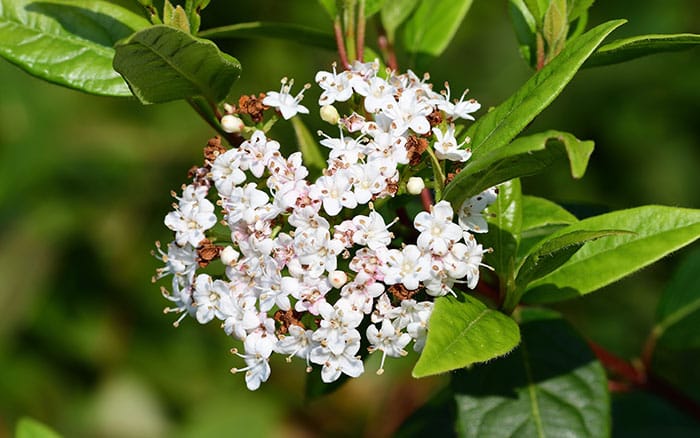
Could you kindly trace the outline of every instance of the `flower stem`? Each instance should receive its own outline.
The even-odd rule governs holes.
[[[342,28],[340,16],[336,16],[334,23],[334,31],[338,53],[342,67],[347,70],[351,67],[348,60]]]
[[[357,53],[357,58],[360,62],[364,62],[364,52],[365,32],[366,28],[365,5],[365,0],[359,0],[357,23],[356,45]]]

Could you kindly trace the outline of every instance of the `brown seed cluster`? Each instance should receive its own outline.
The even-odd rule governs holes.
[[[213,260],[219,257],[220,252],[223,250],[223,247],[215,245],[208,239],[203,239],[197,248],[197,261],[200,267],[204,268]]]
[[[408,290],[403,284],[399,283],[388,287],[388,291],[396,298],[401,301],[412,298],[418,291],[420,289],[412,290]]]
[[[413,135],[409,136],[405,145],[408,154],[409,160],[409,165],[414,166],[420,163],[422,155],[426,150],[428,146],[427,140],[423,138],[419,138]]]
[[[286,335],[290,326],[295,325],[300,327],[305,328],[299,319],[301,315],[300,313],[292,309],[286,311],[280,310],[276,311],[273,317],[274,320],[280,324],[278,331],[280,335]]]
[[[220,155],[226,152],[226,148],[222,145],[221,141],[221,137],[216,136],[208,140],[207,144],[204,148],[204,156],[207,161],[211,163]]]
[[[242,96],[239,98],[237,110],[238,114],[248,114],[255,123],[260,123],[263,119],[263,112],[269,108],[269,107],[263,104],[262,102],[265,97],[265,93],[260,93],[258,97],[254,95]]]

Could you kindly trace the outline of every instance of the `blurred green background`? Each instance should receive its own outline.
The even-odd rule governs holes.
[[[440,378],[416,381],[409,377],[414,358],[389,361],[385,376],[376,376],[370,363],[365,374],[329,397],[305,403],[303,365],[275,361],[270,381],[255,393],[245,389],[242,376],[231,376],[227,369],[241,364],[227,351],[234,345],[215,324],[205,327],[188,320],[174,330],[172,315],[162,315],[166,302],[150,279],[160,262],[149,255],[155,240],[171,240],[162,221],[172,202],[168,192],[184,183],[188,167],[201,161],[201,148],[213,134],[184,102],[144,107],[134,101],[91,96],[47,84],[2,61],[0,72],[0,309],[0,437],[11,436],[18,417],[30,415],[69,437],[251,436],[380,436],[390,434],[403,419],[446,381]],[[563,203],[579,215],[652,203],[700,208],[700,50],[654,56],[619,65],[583,71],[529,130],[561,129],[597,143],[587,175],[580,181],[570,180],[565,165],[524,181],[524,191]],[[486,109],[506,99],[531,73],[518,55],[516,41],[508,20],[505,1],[476,1],[448,51],[429,67],[433,84],[449,81],[455,93],[467,87]],[[675,267],[693,248],[682,250],[650,268],[590,296],[558,306],[584,335],[624,357],[636,356],[653,322],[655,305]],[[299,83],[312,82],[315,71],[329,68],[334,54],[276,40],[239,40],[222,43],[221,48],[239,58],[244,70],[235,92],[245,94],[278,89],[280,77],[293,76]],[[700,3],[696,0],[599,1],[591,10],[590,26],[616,17],[630,20],[614,37],[651,33],[700,32]],[[330,31],[330,22],[314,0],[235,2],[215,0],[203,14],[203,29],[228,23],[261,20],[297,22]],[[699,351],[678,353],[659,349],[656,361],[663,376],[681,385],[687,393],[700,398],[700,374],[695,366],[700,358]],[[667,414],[662,403],[659,411],[668,423],[694,425]],[[320,92],[314,87],[305,98],[310,107]],[[625,414],[624,396],[616,409]]]

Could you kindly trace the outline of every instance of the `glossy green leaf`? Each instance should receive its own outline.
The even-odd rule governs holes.
[[[509,352],[519,343],[520,337],[518,325],[509,317],[500,312],[489,308],[480,301],[468,295],[462,294],[459,299],[452,296],[441,297],[437,299],[430,319],[426,345],[413,370],[413,377],[422,377],[442,373],[493,359]]]
[[[445,189],[444,198],[456,205],[460,205],[464,200],[488,188],[514,178],[532,175],[544,170],[559,158],[565,156],[569,159],[572,176],[576,178],[583,176],[594,145],[592,141],[580,141],[571,134],[557,131],[547,131],[542,133],[519,138],[507,145],[494,149],[487,153],[475,153],[462,170]]]
[[[522,204],[523,216],[523,221],[520,242],[517,259],[522,259],[530,250],[535,245],[544,238],[561,228],[577,221],[577,218],[562,207],[546,199],[532,196],[523,196]]]
[[[678,349],[700,348],[700,249],[696,249],[684,259],[668,285],[659,303],[657,310],[656,325],[654,329],[655,334],[666,347]]]
[[[428,56],[438,56],[446,49],[460,25],[472,3],[472,0],[432,0],[430,1],[422,1],[411,16],[406,22],[403,41],[406,50],[413,55]]]
[[[113,96],[132,96],[126,84],[112,66],[113,46],[118,40],[126,37],[135,31],[151,25],[147,19],[125,8],[107,1],[87,0],[79,2],[48,0],[39,1],[25,0],[0,0],[0,56],[31,74],[47,81],[93,94]]]
[[[541,70],[534,75],[513,95],[503,103],[477,120],[467,131],[466,135],[471,138],[471,147],[473,151],[473,159],[506,145],[558,96],[583,63],[607,35],[624,23],[624,20],[616,20],[599,25],[577,38],[570,40],[562,52]]]
[[[304,45],[332,50],[336,49],[334,37],[329,33],[305,26],[296,24],[265,22],[248,22],[208,29],[200,32],[198,36],[214,40],[230,38],[270,38],[296,42]]]
[[[389,41],[394,41],[397,28],[410,16],[410,14],[414,11],[420,0],[392,0],[384,3],[381,12],[381,20]]]
[[[589,293],[618,280],[654,262],[664,256],[700,238],[700,210],[687,209],[659,206],[646,206],[627,210],[623,210],[589,218],[568,226],[560,231],[561,234],[582,230],[601,230],[610,229],[630,231],[634,233],[614,236],[592,242],[583,247],[562,266],[550,274],[530,284],[524,297],[525,302],[548,302],[559,301]]]
[[[461,437],[586,437],[597,438],[610,436],[610,403],[605,371],[581,337],[575,333],[571,326],[554,312],[542,309],[522,309],[522,343],[517,349],[505,357],[455,374],[452,385],[457,406],[457,428]]]
[[[522,221],[522,196],[520,180],[514,179],[498,186],[498,195],[495,202],[487,208],[486,213],[490,216],[488,220],[489,228],[488,233],[477,236],[479,241],[484,247],[493,248],[491,253],[486,254],[485,262],[494,269],[499,278],[499,282],[504,288],[511,284],[514,277],[515,261],[519,240]]]
[[[304,164],[309,170],[312,176],[320,176],[321,172],[326,166],[326,161],[321,151],[319,144],[299,117],[293,117],[291,120],[299,150],[302,154],[302,159]]]
[[[624,62],[641,57],[658,53],[687,50],[700,46],[700,35],[687,33],[685,34],[668,34],[646,35],[632,37],[617,40],[602,46],[587,60],[584,67],[602,66]]]
[[[18,422],[16,430],[15,438],[60,438],[60,435],[47,426],[29,417],[23,417]]]
[[[234,58],[222,52],[210,41],[194,37],[181,30],[163,25],[158,25],[140,31],[117,44],[113,67],[127,80],[132,91],[143,104],[159,103],[196,96],[203,96],[211,102],[217,103],[225,99],[239,76],[241,68],[239,62]]]
[[[516,279],[516,283],[519,288],[523,288],[532,281],[542,277],[552,272],[563,264],[568,260],[581,248],[587,243],[605,237],[623,234],[628,234],[628,232],[616,230],[598,230],[592,231],[578,230],[570,232],[559,232],[546,238],[542,241],[527,254],[523,263],[519,269]]]

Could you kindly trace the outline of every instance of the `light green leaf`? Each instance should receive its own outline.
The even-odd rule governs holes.
[[[82,2],[49,0],[38,1],[28,0],[0,0],[0,56],[33,75],[53,83],[93,94],[112,96],[132,96],[124,81],[112,67],[113,45],[120,39],[128,36],[135,31],[151,25],[147,19],[121,6],[103,0],[86,0]]]
[[[186,0],[185,10],[187,14],[189,21],[192,34],[196,34],[199,30],[201,23],[201,18],[200,14],[202,10],[206,8],[210,2],[210,0]]]
[[[294,24],[266,22],[246,22],[221,27],[213,28],[202,31],[198,34],[199,37],[211,39],[240,38],[270,38],[296,42],[304,45],[332,50],[336,49],[334,37],[329,33],[305,26]]]
[[[60,435],[47,426],[29,417],[23,417],[18,422],[16,430],[15,438],[60,438]]]
[[[528,253],[531,248],[545,237],[551,234],[564,226],[568,225],[577,221],[577,218],[562,207],[546,199],[532,196],[523,196],[522,206],[523,214],[523,221],[520,242],[517,259],[521,259]]]
[[[386,4],[387,0],[365,0],[365,18],[368,18],[379,12],[383,7]],[[358,2],[362,0],[358,0]]]
[[[664,346],[675,349],[687,349],[700,347],[700,249],[696,249],[684,259],[668,285],[659,303],[657,310],[656,325],[653,332]]]
[[[421,2],[406,23],[403,38],[405,49],[413,55],[426,56],[438,56],[445,50],[455,34],[472,3],[472,0],[432,0]]]
[[[234,58],[222,52],[210,41],[194,37],[178,29],[163,25],[157,25],[140,31],[117,44],[113,67],[127,80],[132,91],[144,104],[165,102],[180,99],[186,99],[196,96],[203,96],[213,103],[217,103],[225,99],[229,93],[234,82],[238,79],[241,68],[239,62]]]
[[[532,281],[542,277],[552,272],[563,264],[585,244],[603,237],[625,234],[629,234],[629,232],[616,230],[595,230],[591,231],[583,230],[568,232],[559,232],[544,239],[527,254],[523,263],[519,269],[516,279],[516,283],[519,289],[523,289]]]
[[[486,254],[485,263],[492,267],[498,276],[501,287],[501,293],[512,285],[515,271],[515,261],[519,240],[522,221],[522,196],[520,180],[514,179],[498,186],[498,195],[495,202],[489,206],[486,212],[490,217],[488,221],[489,227],[488,233],[478,236],[479,241],[485,248],[493,248],[493,252]]]
[[[592,141],[580,141],[570,134],[558,131],[547,131],[542,133],[519,138],[507,145],[497,148],[485,153],[475,153],[462,170],[445,189],[444,198],[456,205],[460,205],[466,199],[488,188],[513,178],[532,175],[544,170],[560,157],[565,156],[569,158],[572,176],[576,178],[583,176],[594,145]]]
[[[658,53],[687,50],[700,46],[700,35],[687,33],[685,34],[667,34],[645,35],[616,40],[608,44],[601,46],[587,61],[583,67],[590,67],[608,65],[624,62],[641,57]]]
[[[522,309],[522,344],[507,356],[456,374],[451,385],[454,392],[457,410],[457,429],[461,437],[586,437],[597,438],[610,436],[610,402],[605,371],[580,336],[574,332],[571,326],[554,312],[542,309]]]
[[[538,30],[542,28],[544,16],[548,6],[549,0],[524,0],[524,2],[531,15],[535,18],[536,22],[536,27]]]
[[[168,0],[165,1],[163,23],[170,26],[175,27],[185,32],[190,33],[190,23],[189,18],[183,7],[179,5],[173,7]]]
[[[542,111],[555,99],[589,56],[606,36],[622,24],[625,20],[615,20],[603,24],[568,42],[566,47],[561,53],[523,85],[516,93],[503,103],[477,120],[467,131],[466,135],[471,138],[471,147],[473,151],[473,159],[507,144],[519,133]]]
[[[326,166],[326,162],[317,141],[311,134],[308,129],[299,117],[293,117],[291,120],[294,130],[299,150],[302,154],[302,159],[304,164],[309,170],[312,176],[320,176],[321,172]]]
[[[341,0],[318,0],[318,2],[324,9],[327,12],[331,19],[335,19],[335,18],[338,14],[338,9],[337,5],[338,1],[343,1]]]
[[[570,23],[587,13],[588,9],[592,6],[595,0],[567,0],[568,19]]]
[[[398,28],[410,15],[418,4],[420,0],[392,0],[384,3],[381,12],[381,20],[389,41],[393,42],[395,38],[395,33]]]
[[[547,56],[547,62],[552,59],[561,52],[565,45],[569,27],[567,12],[567,0],[551,0],[544,17],[543,30],[543,35],[548,47]]]
[[[462,294],[459,299],[452,296],[441,297],[437,299],[430,319],[426,345],[413,370],[413,377],[423,377],[462,368],[478,362],[484,362],[507,353],[519,344],[520,336],[518,326],[511,318],[495,310],[488,308],[480,301],[468,295]]]
[[[591,242],[581,249],[562,266],[550,274],[529,284],[523,301],[534,303],[559,301],[589,293],[616,281],[654,262],[664,256],[700,238],[700,210],[687,209],[659,206],[646,206],[627,210],[623,210],[589,218],[568,226],[560,231],[561,234],[582,230],[603,230],[607,229],[626,230],[635,233],[610,237]]]

